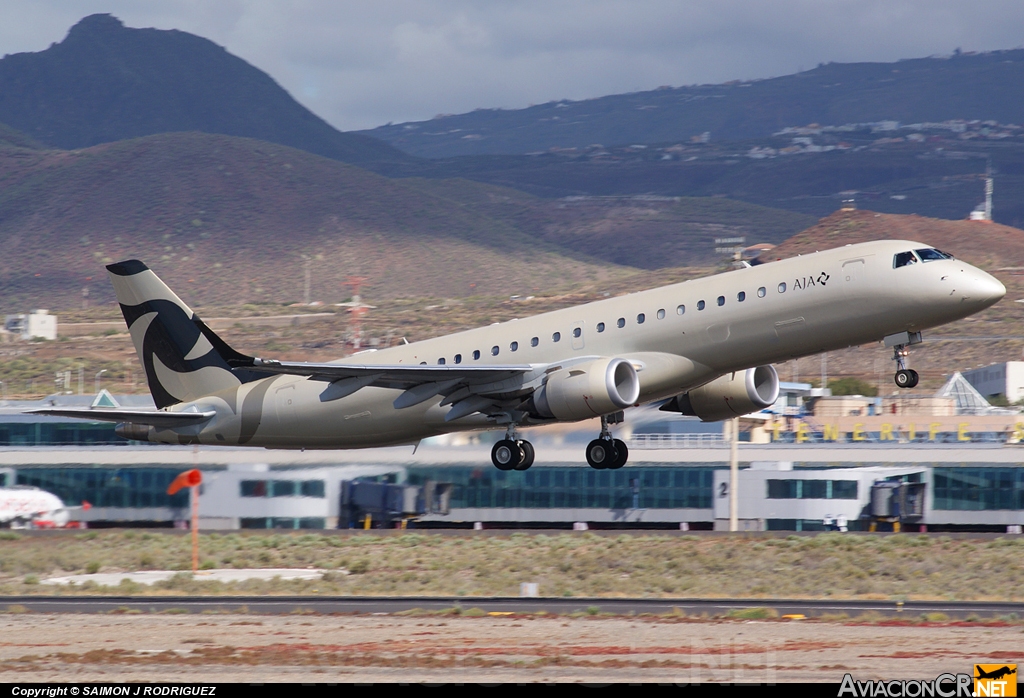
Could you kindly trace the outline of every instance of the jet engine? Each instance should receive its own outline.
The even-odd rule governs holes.
[[[533,402],[537,412],[543,417],[569,421],[576,421],[617,412],[636,403],[641,389],[636,369],[629,361],[619,358],[603,358],[567,367],[550,374],[545,382],[533,395]]]
[[[777,373],[773,366],[767,365],[723,375],[711,382],[674,398],[663,406],[661,410],[680,412],[685,415],[697,416],[706,422],[718,421],[739,416],[760,410],[772,405],[779,396],[779,382]]]

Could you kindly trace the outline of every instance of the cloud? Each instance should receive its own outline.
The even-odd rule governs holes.
[[[494,0],[484,3],[461,0],[395,0],[386,3],[340,2],[333,0],[219,0],[215,3],[192,0],[6,0],[0,8],[0,53],[40,50],[61,39],[78,19],[93,12],[110,12],[132,27],[175,28],[207,37],[270,74],[305,105],[340,129],[354,129],[486,107],[520,107],[556,99],[579,99],[655,87],[769,77],[811,68],[821,62],[885,61],[965,50],[1012,48],[1021,44],[1019,27],[1024,26],[1024,3],[1014,0],[971,3],[960,0],[660,0]]]

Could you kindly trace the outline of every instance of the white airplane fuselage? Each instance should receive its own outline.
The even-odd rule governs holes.
[[[37,521],[41,521],[59,527],[66,525],[69,519],[69,513],[63,502],[54,494],[32,487],[17,486],[8,488],[0,488],[0,523],[27,525]]]
[[[880,241],[847,246],[738,270],[350,357],[335,363],[470,366],[529,364],[538,371],[509,380],[509,389],[543,380],[553,367],[598,357],[624,358],[636,367],[640,388],[636,405],[676,396],[731,372],[876,341],[901,332],[917,332],[964,318],[997,302],[1006,292],[1000,281],[961,260],[943,259],[894,268],[895,254],[929,247],[912,241]],[[323,399],[328,382],[295,375],[274,375],[170,407],[171,411],[217,412],[215,418],[194,426],[152,430],[150,441],[292,448],[359,448],[409,443],[447,432],[500,426],[481,412],[445,422],[449,409],[440,395],[411,407],[397,408],[394,404],[402,389],[366,386],[341,399]]]

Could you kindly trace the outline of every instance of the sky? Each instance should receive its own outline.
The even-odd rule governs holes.
[[[887,61],[964,51],[983,51],[1024,47],[1024,3],[1019,0],[504,0],[385,0],[381,2],[330,0],[4,0],[0,5],[0,54],[42,50],[64,38],[72,24],[92,13],[112,13],[128,26],[183,30],[207,38],[271,75],[300,102],[340,130],[355,130],[483,108],[518,108],[559,99],[575,100],[660,87],[766,78],[798,72],[826,62]]]

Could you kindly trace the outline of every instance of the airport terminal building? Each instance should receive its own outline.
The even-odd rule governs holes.
[[[489,434],[426,441],[415,453],[408,447],[362,451],[307,452],[124,443],[108,425],[24,414],[25,405],[0,406],[0,485],[34,486],[56,494],[68,505],[92,504],[84,519],[92,526],[130,525],[181,526],[188,520],[188,493],[167,496],[166,487],[179,472],[196,466],[205,473],[200,502],[201,527],[210,528],[324,529],[362,526],[371,512],[372,525],[453,526],[567,528],[580,523],[595,528],[727,529],[728,523],[729,450],[719,434],[633,434],[630,463],[620,470],[595,470],[584,465],[582,453],[589,431],[536,439],[538,461],[529,471],[499,471],[489,464]],[[1007,418],[990,432],[1004,435],[1002,440],[960,438],[965,431],[976,436],[994,417],[933,417],[932,424],[950,422],[932,441],[882,438],[900,431],[878,420],[896,420],[881,408],[878,415],[836,416],[836,420],[854,420],[844,441],[827,441],[811,416],[773,442],[740,445],[739,516],[741,529],[806,531],[833,528],[890,530],[896,521],[906,530],[962,530],[1017,531],[1024,523],[1024,445],[1007,438]],[[356,507],[351,483],[389,484],[401,488],[405,503]],[[444,485],[444,508],[416,505],[440,486]],[[851,439],[857,432],[868,436],[859,442]]]

